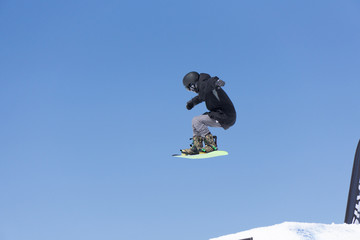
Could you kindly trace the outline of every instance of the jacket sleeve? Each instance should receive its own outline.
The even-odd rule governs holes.
[[[204,100],[201,99],[199,95],[191,99],[188,103],[190,103],[190,101],[193,105],[194,106],[204,101]]]

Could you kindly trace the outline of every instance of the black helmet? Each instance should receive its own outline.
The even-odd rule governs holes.
[[[186,89],[191,90],[190,87],[195,85],[195,84],[199,79],[199,73],[192,71],[194,72],[190,72],[184,76],[183,81],[183,85],[184,85]]]

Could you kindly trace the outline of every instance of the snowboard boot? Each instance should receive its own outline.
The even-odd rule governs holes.
[[[210,152],[218,150],[217,145],[217,137],[212,135],[211,133],[210,133],[206,135],[204,139],[205,144],[205,148],[204,146],[203,151],[207,153]]]
[[[188,149],[184,149],[180,150],[183,154],[190,155],[200,154],[198,153],[200,152],[204,152],[203,147],[203,142],[204,138],[200,136],[195,136],[192,138],[190,138],[190,140],[192,139],[193,141],[193,142],[190,146],[192,147]]]

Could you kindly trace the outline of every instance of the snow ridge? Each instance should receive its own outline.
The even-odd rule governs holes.
[[[360,225],[356,224],[327,224],[307,223],[287,222],[267,227],[257,228],[239,233],[233,234],[211,239],[209,240],[240,240],[253,237],[253,240],[360,240]]]

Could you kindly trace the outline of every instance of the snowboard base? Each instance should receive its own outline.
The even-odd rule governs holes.
[[[201,153],[193,155],[179,154],[174,154],[171,156],[176,157],[182,158],[195,159],[199,159],[210,158],[215,157],[228,155],[228,152],[224,151],[220,151],[219,150],[208,153]]]

